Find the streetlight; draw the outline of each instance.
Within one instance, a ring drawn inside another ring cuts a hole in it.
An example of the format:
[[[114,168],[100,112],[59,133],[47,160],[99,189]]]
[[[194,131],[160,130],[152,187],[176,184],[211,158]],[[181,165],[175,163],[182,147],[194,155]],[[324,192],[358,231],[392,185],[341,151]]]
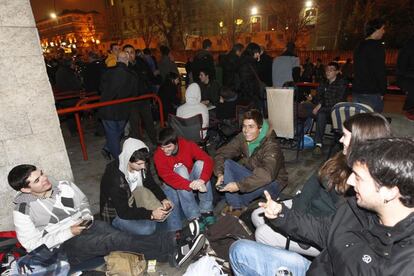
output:
[[[258,8],[256,7],[252,7],[251,10],[251,15],[255,15],[258,14]]]
[[[313,2],[311,1],[306,1],[305,6],[307,8],[311,8],[313,6]]]
[[[55,12],[51,12],[53,13],[50,13],[50,17],[53,19],[57,19],[57,16]]]

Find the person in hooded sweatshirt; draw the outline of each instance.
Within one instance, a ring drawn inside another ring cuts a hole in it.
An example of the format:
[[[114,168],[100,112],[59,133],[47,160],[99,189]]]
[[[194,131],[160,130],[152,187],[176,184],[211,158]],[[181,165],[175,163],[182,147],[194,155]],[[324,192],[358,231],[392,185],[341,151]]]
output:
[[[187,88],[185,96],[186,102],[182,105],[178,107],[176,115],[182,118],[189,118],[194,116],[198,114],[202,114],[202,128],[207,129],[209,125],[209,115],[207,107],[201,101],[201,89],[197,83],[192,83]],[[203,131],[203,137],[204,139],[208,131]]]
[[[138,235],[149,235],[155,232],[157,223],[166,219],[173,207],[173,205],[153,179],[149,163],[150,158],[149,149],[141,140],[130,138],[124,142],[122,151],[118,158],[107,165],[101,181],[101,192],[100,196],[101,214],[104,220],[110,221],[116,229]],[[134,191],[139,191],[142,186],[146,188],[153,194],[152,198],[155,203],[156,208],[147,209],[143,207],[137,207]],[[116,212],[107,212],[112,208]]]
[[[279,192],[287,185],[288,177],[284,162],[284,156],[280,146],[276,138],[276,134],[258,110],[253,109],[243,113],[243,123],[242,132],[232,139],[229,143],[218,149],[214,158],[214,172],[217,177],[216,187],[220,192],[224,192],[228,207],[224,210],[225,213],[238,216],[246,209],[250,202],[262,196],[264,190],[266,190],[276,198]]]

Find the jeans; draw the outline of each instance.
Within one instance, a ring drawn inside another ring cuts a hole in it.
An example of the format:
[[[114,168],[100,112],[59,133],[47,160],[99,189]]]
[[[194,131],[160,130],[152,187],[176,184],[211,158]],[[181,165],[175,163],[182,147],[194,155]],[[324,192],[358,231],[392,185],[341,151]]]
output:
[[[104,147],[105,150],[109,151],[114,159],[116,159],[119,157],[121,150],[120,143],[124,130],[126,124],[126,120],[118,121],[106,120],[102,120],[102,123],[104,127],[106,139],[106,143]]]
[[[230,262],[235,276],[265,276],[286,275],[284,274],[277,274],[278,271],[286,270],[292,273],[288,275],[300,276],[305,275],[311,263],[309,260],[296,253],[262,244],[248,240],[239,240],[232,244],[230,248]]]
[[[165,184],[163,187],[164,192],[168,199],[170,199],[174,205],[174,207],[167,219],[168,229],[170,231],[182,230],[182,219],[181,212],[189,220],[200,218],[201,213],[207,213],[213,211],[213,195],[210,182],[209,180],[206,184],[207,192],[203,193],[197,191],[198,195],[199,203],[197,203],[193,191],[181,190],[177,190]],[[193,166],[192,171],[189,173],[187,168],[183,165],[174,168],[174,172],[191,181],[194,180],[199,179],[203,168],[203,161],[196,161]]]
[[[382,95],[378,94],[361,94],[353,93],[352,98],[353,96],[353,102],[360,103],[368,105],[373,108],[374,111],[380,113],[383,111],[384,104],[382,98],[381,100]]]
[[[167,262],[174,252],[176,244],[175,245],[174,233],[158,233],[154,235],[144,236],[133,235],[117,230],[105,222],[99,221],[94,221],[91,228],[82,231],[80,235],[75,236],[64,242],[59,249],[65,252],[69,260],[70,265],[76,265],[93,258],[107,255],[112,251],[127,251],[144,254],[146,259],[156,259],[162,262]]]
[[[138,235],[150,235],[154,233],[156,229],[157,223],[156,221],[148,220],[129,220],[121,219],[120,217],[116,216],[114,220],[112,222],[112,226],[121,231],[131,233],[129,234]]]
[[[325,133],[326,126],[328,121],[330,121],[330,113],[322,111],[319,111],[317,115],[316,124],[315,143],[318,144],[323,144],[323,137]]]
[[[238,208],[247,207],[251,201],[255,200],[263,195],[264,190],[266,190],[270,193],[273,198],[277,198],[281,188],[279,184],[275,181],[274,181],[251,192],[244,193],[238,192],[233,193],[227,192],[225,193],[225,197],[228,204],[234,208]],[[225,160],[224,167],[224,179],[223,183],[227,184],[230,182],[237,182],[253,174],[252,172],[243,166],[232,160]]]

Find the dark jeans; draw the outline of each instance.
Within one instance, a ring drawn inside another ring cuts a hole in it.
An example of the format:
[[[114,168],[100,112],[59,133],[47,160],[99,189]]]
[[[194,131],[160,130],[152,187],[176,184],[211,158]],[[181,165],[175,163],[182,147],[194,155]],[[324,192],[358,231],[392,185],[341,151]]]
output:
[[[325,133],[326,125],[327,123],[331,121],[330,118],[330,113],[328,113],[324,111],[319,111],[316,117],[316,128],[315,139],[315,143],[320,144],[324,143],[323,142],[323,137]]]
[[[106,120],[102,120],[102,123],[104,127],[106,139],[106,143],[104,147],[107,151],[109,151],[114,159],[118,158],[121,151],[120,142],[124,132],[125,124],[126,126],[126,121],[118,121]]]
[[[75,265],[93,258],[107,255],[113,251],[127,251],[144,254],[146,259],[156,259],[162,262],[167,261],[170,256],[174,253],[175,247],[175,233],[158,233],[155,235],[145,236],[133,235],[123,232],[117,230],[105,222],[99,221],[95,221],[90,229],[85,230],[80,234],[66,241],[61,245],[60,250],[64,251],[68,257],[70,265]]]
[[[131,129],[130,130],[129,137],[142,140],[143,135],[140,131],[140,125],[143,121],[145,130],[151,142],[155,145],[157,144],[156,132],[154,126],[154,120],[152,115],[151,106],[150,102],[146,100],[146,101],[139,102],[133,105],[131,112],[129,121]],[[163,119],[168,119],[167,117]]]
[[[253,191],[244,193],[238,192],[233,193],[225,192],[225,196],[227,204],[235,208],[239,208],[246,207],[254,200],[262,196],[263,196],[264,190],[267,190],[273,198],[277,198],[281,187],[275,180]],[[237,182],[253,174],[252,172],[245,167],[232,160],[225,160],[224,169],[224,179],[222,183],[227,184],[230,182]]]
[[[353,96],[353,102],[360,103],[368,105],[373,108],[374,111],[379,113],[383,112],[384,104],[382,98],[381,100],[382,95],[378,94],[361,94],[353,93],[352,98]]]

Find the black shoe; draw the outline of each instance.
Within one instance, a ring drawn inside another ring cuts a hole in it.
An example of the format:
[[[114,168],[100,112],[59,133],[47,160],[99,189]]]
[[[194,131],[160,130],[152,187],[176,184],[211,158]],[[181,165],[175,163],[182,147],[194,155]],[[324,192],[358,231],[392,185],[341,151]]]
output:
[[[174,259],[175,263],[177,267],[180,267],[188,261],[192,259],[203,247],[205,243],[206,240],[204,235],[202,234],[201,234],[195,238],[195,240],[190,242],[183,240],[182,241],[178,247],[177,253],[175,254]]]
[[[111,161],[110,160],[112,159],[111,156],[110,152],[107,150],[103,148],[101,151],[101,153],[105,160]]]
[[[200,227],[199,222],[197,219],[193,219],[195,220],[190,221],[188,225],[183,229],[182,230],[180,234],[180,240],[182,240],[185,242],[191,241],[192,242],[199,236],[200,232]]]

